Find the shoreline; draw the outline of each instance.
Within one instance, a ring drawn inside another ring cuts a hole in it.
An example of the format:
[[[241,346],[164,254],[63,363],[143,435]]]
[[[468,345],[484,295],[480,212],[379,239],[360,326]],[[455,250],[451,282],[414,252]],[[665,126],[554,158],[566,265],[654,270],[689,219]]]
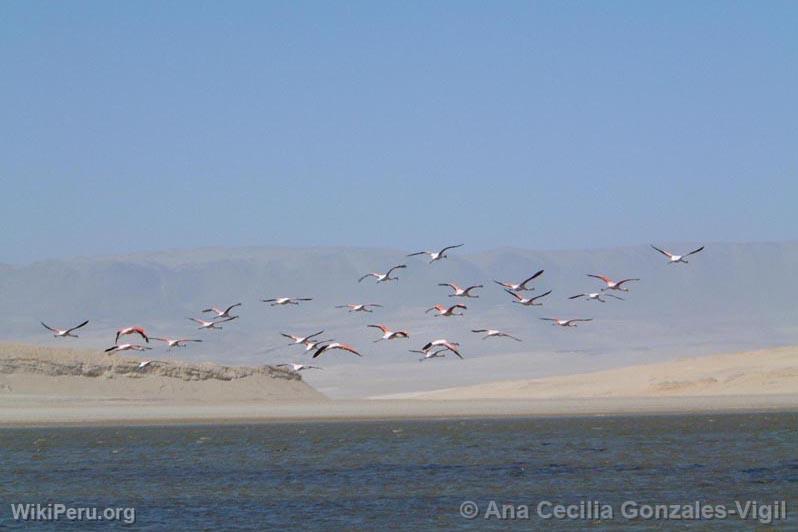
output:
[[[798,395],[764,395],[722,396],[626,397],[521,400],[515,399],[463,400],[384,400],[380,399],[282,403],[236,403],[214,404],[180,403],[157,404],[136,402],[124,402],[111,405],[104,402],[92,402],[71,406],[57,406],[49,402],[34,406],[16,406],[0,400],[0,429],[11,428],[107,426],[207,425],[308,422],[408,421],[413,420],[530,418],[539,417],[583,417],[761,413],[798,413]]]

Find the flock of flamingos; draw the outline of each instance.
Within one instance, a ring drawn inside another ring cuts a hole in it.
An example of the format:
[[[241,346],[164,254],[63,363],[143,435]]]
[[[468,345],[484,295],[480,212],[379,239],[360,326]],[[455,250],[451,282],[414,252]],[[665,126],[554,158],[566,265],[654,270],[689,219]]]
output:
[[[169,350],[203,340],[186,338],[152,337],[140,326],[130,326],[117,330],[114,345],[104,350],[109,354],[125,351],[144,351],[152,349],[144,345],[132,343],[118,343],[121,336],[137,335],[147,343],[152,339],[166,343]],[[305,336],[300,336],[284,333],[280,334],[292,341],[289,345],[303,345],[306,352],[313,351],[312,359],[332,350],[347,351],[358,356],[363,356],[351,345],[331,340],[318,339],[324,330]],[[550,294],[551,290],[532,297],[524,297],[524,293],[536,290],[529,285],[543,274],[545,270],[540,270],[519,283],[492,281],[500,286],[513,298],[512,302],[526,306],[542,306],[538,301]],[[604,275],[586,274],[601,281],[604,285],[598,292],[580,293],[569,298],[606,303],[606,298],[623,299],[611,292],[629,292],[625,285],[640,280],[636,278],[627,278],[616,281]],[[211,320],[187,318],[199,325],[197,329],[214,330],[222,329],[221,324],[235,319],[239,316],[230,313],[242,303],[237,303],[224,308],[211,307],[203,309],[201,313],[213,315]],[[449,352],[462,359],[458,343],[444,338],[428,341],[421,349],[409,351],[422,354],[421,361],[443,357]],[[359,278],[358,283],[372,277],[379,283],[398,280],[398,271],[408,266],[400,263],[384,272],[370,272]],[[425,311],[441,317],[462,316],[467,305],[458,303],[450,306],[438,304]],[[448,297],[479,298],[472,292],[485,287],[480,284],[463,288],[454,282],[438,284],[452,289]],[[368,324],[369,328],[379,329],[383,335],[374,342],[409,338],[409,332],[401,330],[393,330],[382,324]],[[460,244],[443,247],[440,251],[423,251],[412,253],[406,257],[427,255],[431,264],[448,257],[447,252],[464,245]],[[688,263],[686,258],[702,251],[704,246],[682,255],[674,254],[651,245],[653,249],[667,257],[669,264]],[[57,338],[78,337],[74,332],[89,324],[88,320],[68,329],[58,329],[41,322]],[[273,306],[298,305],[313,298],[279,297],[260,300]],[[575,327],[581,322],[590,322],[593,318],[571,318],[567,319],[544,317],[540,319],[561,327]],[[506,338],[521,342],[521,339],[497,329],[472,329],[473,333],[483,334],[483,339],[494,338]],[[361,312],[370,313],[381,304],[355,304],[339,305],[335,308],[346,308],[350,312]],[[305,364],[277,364],[297,371],[322,368]],[[143,360],[138,367],[143,368],[151,364],[152,360]]]

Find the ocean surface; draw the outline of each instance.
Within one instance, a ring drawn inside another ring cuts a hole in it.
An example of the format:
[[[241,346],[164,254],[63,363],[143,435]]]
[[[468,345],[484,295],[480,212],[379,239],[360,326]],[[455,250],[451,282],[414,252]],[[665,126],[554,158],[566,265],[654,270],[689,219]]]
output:
[[[774,530],[798,530],[798,414],[744,414],[468,420],[278,423],[274,424],[0,429],[0,528],[40,528],[176,530],[227,529],[457,529],[540,528],[613,530],[622,526],[646,529],[749,529],[764,526],[769,508]],[[12,504],[64,505],[62,509],[95,508],[98,516],[119,516],[118,521],[67,521],[63,514],[57,522],[14,520]],[[681,519],[634,519],[653,504],[678,506]],[[715,507],[735,508],[735,500],[750,512],[755,505],[760,520],[729,515],[721,520]],[[716,519],[684,519],[697,505],[712,506]],[[784,501],[788,520],[774,519],[773,501]],[[560,504],[567,517],[554,517]]]

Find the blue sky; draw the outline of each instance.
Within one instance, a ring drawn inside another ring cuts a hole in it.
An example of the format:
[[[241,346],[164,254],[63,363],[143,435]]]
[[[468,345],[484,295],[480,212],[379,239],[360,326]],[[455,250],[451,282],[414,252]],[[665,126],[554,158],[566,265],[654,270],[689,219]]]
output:
[[[473,250],[506,245],[535,248],[580,248],[677,241],[795,240],[798,233],[798,2],[752,2],[29,2],[0,3],[0,98],[0,178],[4,192],[0,214],[0,262],[19,263],[43,258],[221,245],[338,245],[422,248],[463,240]]]

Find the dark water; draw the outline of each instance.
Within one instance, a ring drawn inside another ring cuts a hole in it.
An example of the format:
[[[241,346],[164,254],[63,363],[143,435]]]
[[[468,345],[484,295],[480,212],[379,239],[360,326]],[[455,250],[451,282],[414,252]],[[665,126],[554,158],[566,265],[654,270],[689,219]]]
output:
[[[780,530],[798,529],[798,414],[739,415],[364,422],[340,423],[292,423],[263,425],[13,429],[0,430],[0,527],[54,527],[43,522],[23,524],[11,519],[11,502],[60,503],[76,507],[135,507],[135,529],[326,528],[341,529],[522,528],[615,529],[623,525],[649,529],[753,529],[760,522],[732,517],[718,521],[629,521],[620,515],[620,505],[627,500],[645,503],[734,505],[734,500],[767,502],[786,500],[788,519],[771,525]],[[544,520],[535,513],[542,500],[565,504],[593,501],[614,506],[613,520]],[[516,506],[517,518],[528,506],[529,518],[512,521],[482,518],[491,500]],[[467,520],[458,511],[464,500],[474,500],[481,509],[479,518]],[[124,526],[120,523],[79,523],[70,528],[104,528]]]

